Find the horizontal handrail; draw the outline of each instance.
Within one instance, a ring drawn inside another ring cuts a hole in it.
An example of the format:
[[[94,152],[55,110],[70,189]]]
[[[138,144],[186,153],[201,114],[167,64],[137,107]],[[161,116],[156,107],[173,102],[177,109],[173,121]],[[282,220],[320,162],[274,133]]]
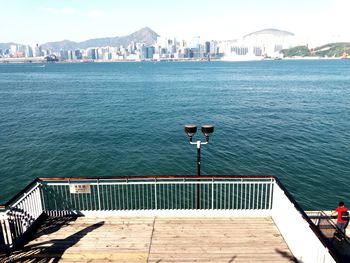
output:
[[[101,176],[95,177],[97,176],[87,177],[89,176],[83,177],[41,177],[37,179],[44,181],[57,181],[80,180],[130,180],[134,180],[141,179],[139,180],[150,179],[188,179],[192,180],[213,179],[265,179],[269,178],[273,179],[277,178],[275,176],[267,175],[243,175],[245,176],[239,175],[217,175],[213,176],[207,175],[202,176],[174,175],[169,176],[161,175],[157,176],[151,175],[147,175],[143,176]]]

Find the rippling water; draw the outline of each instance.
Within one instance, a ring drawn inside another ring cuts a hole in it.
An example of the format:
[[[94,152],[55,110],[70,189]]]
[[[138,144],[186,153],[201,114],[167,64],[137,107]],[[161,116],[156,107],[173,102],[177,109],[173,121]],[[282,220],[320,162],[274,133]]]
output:
[[[209,144],[202,147],[202,174],[219,175],[277,175],[305,209],[332,209],[340,199],[350,204],[350,60],[345,60],[316,61],[274,61],[227,63],[215,62],[165,63],[115,63],[51,64],[43,68],[32,65],[0,65],[0,201],[6,200],[36,177],[74,176],[153,175],[194,175],[196,171],[196,148],[189,145],[182,126],[187,123],[203,124],[212,122],[216,129]],[[196,138],[203,138],[198,133]]]

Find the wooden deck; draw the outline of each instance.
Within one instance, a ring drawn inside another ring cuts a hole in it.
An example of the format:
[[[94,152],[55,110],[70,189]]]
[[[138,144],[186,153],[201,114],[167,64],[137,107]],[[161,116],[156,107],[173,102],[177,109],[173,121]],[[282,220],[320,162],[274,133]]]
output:
[[[157,263],[170,262],[293,262],[293,257],[290,251],[273,222],[271,218],[244,218],[240,217],[230,218],[139,218],[132,217],[128,218],[115,217],[101,218],[80,217],[75,218],[49,218],[36,233],[32,240],[22,250],[12,253],[11,259],[16,262],[95,262],[153,262]]]

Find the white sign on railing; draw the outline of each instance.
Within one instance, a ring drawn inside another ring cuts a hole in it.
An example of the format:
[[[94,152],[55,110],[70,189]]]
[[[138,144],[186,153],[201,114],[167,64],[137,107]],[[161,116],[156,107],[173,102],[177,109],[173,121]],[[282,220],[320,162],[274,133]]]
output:
[[[70,184],[69,189],[70,189],[70,193],[73,194],[87,194],[91,193],[91,189],[90,184]]]

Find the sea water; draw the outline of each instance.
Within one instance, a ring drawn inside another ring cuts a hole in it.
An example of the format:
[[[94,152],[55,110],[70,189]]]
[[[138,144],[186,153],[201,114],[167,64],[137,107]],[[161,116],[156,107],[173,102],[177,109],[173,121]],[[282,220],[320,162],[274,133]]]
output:
[[[237,62],[168,62],[47,64],[44,68],[33,64],[0,64],[0,201],[4,202],[37,177],[53,177],[141,175],[196,175],[196,147],[189,144],[182,126],[189,123],[200,126],[209,123],[216,127],[208,145],[203,145],[201,153],[201,175],[273,175],[278,177],[304,209],[333,209],[341,199],[350,204],[350,60],[317,60]],[[205,140],[200,131],[195,135],[194,140]]]

